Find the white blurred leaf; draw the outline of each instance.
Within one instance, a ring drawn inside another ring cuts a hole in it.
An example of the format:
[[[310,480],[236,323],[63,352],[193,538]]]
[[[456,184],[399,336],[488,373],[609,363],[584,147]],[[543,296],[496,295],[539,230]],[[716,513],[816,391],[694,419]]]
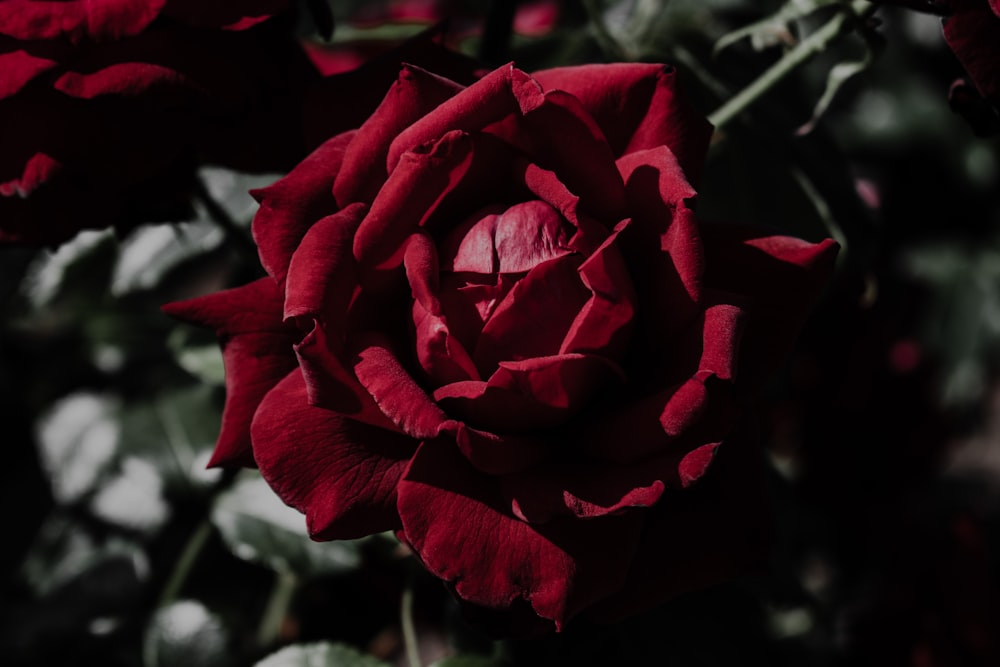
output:
[[[87,393],[77,393],[68,396],[54,404],[39,420],[36,427],[42,465],[48,474],[55,499],[62,504],[72,503],[94,489],[115,456],[121,439],[121,432],[118,416],[120,406],[117,400],[102,395]]]
[[[280,572],[291,572],[301,577],[344,572],[356,567],[361,563],[356,541],[313,542],[308,536],[303,515],[283,503],[258,474],[249,472],[232,487],[217,498],[211,517],[229,548],[237,557],[269,567]]]
[[[143,642],[143,662],[146,667],[222,667],[233,663],[233,656],[229,646],[229,635],[221,620],[198,601],[182,600],[158,610],[149,623]]]

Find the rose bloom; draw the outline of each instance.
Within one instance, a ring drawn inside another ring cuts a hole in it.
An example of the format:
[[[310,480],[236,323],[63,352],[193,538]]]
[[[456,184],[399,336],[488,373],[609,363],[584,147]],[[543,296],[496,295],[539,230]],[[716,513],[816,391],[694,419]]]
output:
[[[446,582],[468,610],[500,633],[528,634],[561,628],[577,614],[607,621],[762,565],[768,529],[760,453],[743,417],[746,400],[782,358],[831,271],[837,247],[830,240],[815,244],[746,227],[700,223],[691,207],[712,127],[681,96],[673,69],[661,65],[613,64],[552,69],[529,75],[508,64],[467,87],[409,65],[361,128],[333,136],[278,183],[254,193],[261,205],[252,227],[267,276],[248,285],[164,307],[167,313],[218,330],[227,372],[227,400],[214,465],[256,465],[282,500],[303,512],[315,540],[345,539],[393,529],[429,571]]]
[[[982,134],[992,133],[998,129],[996,110],[1000,109],[1000,0],[952,0],[948,3],[951,14],[945,19],[943,28],[946,41],[967,72],[976,92],[992,109],[992,113],[982,111],[971,89],[967,86],[953,86],[951,97],[953,106],[972,120],[974,127],[983,127]],[[977,116],[984,119],[976,121]]]
[[[7,0],[0,3],[0,169],[0,242],[58,243],[83,227],[103,227],[133,216],[144,222],[159,215],[158,207],[189,185],[198,149],[212,150],[211,143],[224,128],[244,123],[254,113],[271,113],[272,98],[281,100],[296,79],[308,76],[309,64],[287,28],[275,19],[290,6],[289,0],[259,0],[234,4],[217,0],[68,0],[54,3],[37,0]],[[227,153],[222,161],[238,166],[275,168],[280,166],[244,147],[244,154]],[[290,167],[308,152],[304,149],[292,157],[282,156]]]

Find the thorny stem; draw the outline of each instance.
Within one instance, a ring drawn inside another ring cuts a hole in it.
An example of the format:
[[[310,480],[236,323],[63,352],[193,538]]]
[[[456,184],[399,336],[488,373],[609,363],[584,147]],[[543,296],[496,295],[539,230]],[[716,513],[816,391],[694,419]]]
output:
[[[707,118],[718,129],[734,119],[792,71],[815,55],[819,54],[833,41],[841,35],[846,27],[857,18],[865,18],[876,10],[877,6],[866,0],[853,0],[826,23],[793,48],[771,67],[745,88],[730,99]]]

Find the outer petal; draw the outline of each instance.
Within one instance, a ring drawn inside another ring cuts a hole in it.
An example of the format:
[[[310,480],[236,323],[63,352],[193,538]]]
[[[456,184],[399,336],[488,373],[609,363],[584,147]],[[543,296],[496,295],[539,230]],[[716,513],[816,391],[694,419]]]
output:
[[[781,362],[790,349],[800,328],[832,273],[838,248],[835,242],[829,239],[815,244],[785,236],[770,236],[764,231],[747,226],[712,224],[702,226],[707,266],[705,285],[741,296],[749,314],[740,348],[739,381],[756,387]]]
[[[536,429],[558,426],[582,411],[593,396],[610,385],[613,379],[622,377],[622,372],[614,363],[596,355],[568,354],[528,359],[516,362],[502,362],[488,382],[458,382],[441,387],[434,392],[435,400],[452,416],[466,421],[475,427],[501,433],[521,433]]]
[[[520,280],[499,304],[483,328],[473,353],[473,358],[484,377],[492,374],[502,362],[516,361],[559,354],[561,346],[581,310],[588,302],[589,293],[579,276],[581,257],[569,255],[541,263]]]
[[[645,319],[640,329],[646,339],[643,354],[658,353],[656,349],[678,332],[687,327],[700,311],[704,259],[698,224],[686,201],[696,195],[686,180],[674,155],[665,146],[628,155],[618,162],[625,182],[633,224],[622,235],[621,245],[638,294],[640,311]]]
[[[284,282],[292,255],[308,229],[319,219],[336,211],[337,206],[331,193],[332,184],[340,168],[347,147],[355,132],[347,132],[331,138],[306,158],[287,175],[273,185],[251,192],[261,205],[253,221],[253,236],[258,246],[262,265],[278,282]]]
[[[270,278],[263,278],[247,285],[183,302],[167,304],[162,308],[168,314],[193,323],[214,328],[220,338],[226,374],[226,400],[223,412],[221,431],[209,466],[254,465],[250,439],[250,424],[264,396],[296,366],[293,350],[294,336],[281,322],[282,293]]]
[[[467,217],[475,200],[480,202],[484,192],[489,192],[491,197],[502,198],[510,181],[505,173],[497,174],[496,166],[508,160],[508,149],[495,139],[483,135],[473,136],[457,130],[446,133],[435,141],[403,154],[373,203],[369,214],[359,229],[354,242],[354,255],[362,269],[373,270],[395,268],[402,260],[405,240],[422,226],[453,225],[455,220]]]
[[[29,82],[41,74],[58,66],[61,49],[52,48],[47,45],[42,53],[38,49],[26,50],[17,44],[6,45],[7,40],[0,38],[0,101],[17,93]]]
[[[231,30],[243,30],[262,22],[287,9],[289,5],[289,0],[243,0],[239,3],[199,0],[168,0],[164,14],[183,22],[188,25],[203,28],[223,28]]]
[[[556,521],[539,528],[520,521],[505,510],[503,500],[490,477],[480,474],[445,442],[434,441],[421,445],[398,489],[398,506],[404,537],[432,573],[450,583],[462,600],[494,609],[509,609],[519,599],[528,601],[539,616],[552,620],[559,629],[581,610],[616,591],[630,562],[640,526],[638,516],[607,517],[586,522],[572,520]]]
[[[408,40],[398,47],[367,61],[360,67],[352,71],[325,77],[310,87],[304,107],[304,122],[307,145],[316,146],[329,137],[348,128],[355,128],[362,125],[383,100],[386,89],[399,77],[401,63],[409,63],[461,84],[470,84],[478,79],[477,73],[481,65],[475,60],[437,43],[441,31],[440,26],[427,30]],[[322,50],[314,49],[309,54],[320,73],[324,71]],[[345,104],[343,100],[350,100],[350,104]]]
[[[676,155],[689,180],[698,181],[713,128],[694,108],[680,90],[676,70],[659,64],[614,64],[594,64],[544,70],[533,75],[546,90],[564,90],[579,99],[598,124],[616,156],[620,156],[665,145]]]
[[[300,371],[294,370],[269,392],[255,414],[252,426],[253,452],[263,476],[282,499],[306,515],[309,533],[315,539],[351,539],[398,527],[399,521],[395,510],[397,485],[417,443],[401,435],[351,421],[333,412],[308,405],[306,386]]]
[[[6,0],[0,4],[0,34],[23,40],[47,40],[66,39],[71,42],[115,40],[142,32],[160,13],[168,0],[72,0],[61,2],[46,2],[35,0]]]
[[[355,357],[354,373],[358,380],[369,392],[383,413],[405,433],[416,439],[434,438],[444,430],[453,430],[455,425],[405,370],[386,342],[373,335],[367,340],[360,341],[362,348]]]
[[[631,565],[626,586],[621,592],[595,605],[588,613],[591,618],[606,622],[645,610],[676,595],[764,569],[771,531],[763,464],[758,446],[745,433],[728,440],[718,447],[714,462],[703,479],[692,488],[664,495],[657,507],[646,513],[642,542]]]
[[[333,185],[334,196],[343,205],[357,201],[372,201],[387,178],[386,160],[390,145],[397,135],[414,122],[426,115],[462,89],[459,84],[411,65],[404,65],[397,80],[390,89],[385,98],[371,116],[360,128],[354,140],[345,153],[344,166]]]

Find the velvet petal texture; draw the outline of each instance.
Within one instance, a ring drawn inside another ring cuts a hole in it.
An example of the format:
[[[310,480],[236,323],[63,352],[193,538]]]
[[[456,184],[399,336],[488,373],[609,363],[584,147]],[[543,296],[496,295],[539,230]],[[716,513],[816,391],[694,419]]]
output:
[[[262,398],[297,365],[291,350],[295,335],[281,322],[282,295],[272,279],[264,278],[245,286],[186,301],[166,305],[162,310],[175,317],[215,329],[220,337],[226,374],[226,401],[223,413],[221,432],[210,463],[214,466],[255,465],[250,440],[250,424]]]
[[[398,507],[406,540],[431,572],[453,585],[458,595],[468,602],[493,608],[509,608],[517,599],[527,600],[538,615],[552,621],[558,629],[585,607],[619,590],[642,523],[637,515],[594,519],[592,523],[557,521],[545,526],[532,526],[511,515],[492,480],[482,475],[442,442],[426,442],[417,452],[399,486]]]
[[[406,437],[346,419],[333,412],[308,405],[305,382],[300,371],[294,370],[266,395],[256,413],[251,430],[255,458],[265,479],[284,501],[306,514],[309,533],[316,539],[349,539],[395,528],[399,525],[395,509],[397,483],[413,451],[414,443]]]
[[[262,204],[252,227],[271,288],[279,294],[274,316],[297,367],[269,379],[252,413],[251,447],[264,476],[283,500],[304,512],[314,538],[335,539],[392,529],[432,574],[444,580],[468,611],[519,632],[560,629],[580,614],[608,620],[649,606],[678,593],[740,574],[760,562],[765,536],[759,446],[741,429],[753,395],[786,352],[833,266],[833,242],[814,244],[745,227],[705,224],[692,207],[710,128],[683,99],[672,69],[657,65],[619,64],[547,70],[532,76],[508,64],[469,82],[406,65],[375,111],[358,129],[332,136],[279,183],[256,193]]]

